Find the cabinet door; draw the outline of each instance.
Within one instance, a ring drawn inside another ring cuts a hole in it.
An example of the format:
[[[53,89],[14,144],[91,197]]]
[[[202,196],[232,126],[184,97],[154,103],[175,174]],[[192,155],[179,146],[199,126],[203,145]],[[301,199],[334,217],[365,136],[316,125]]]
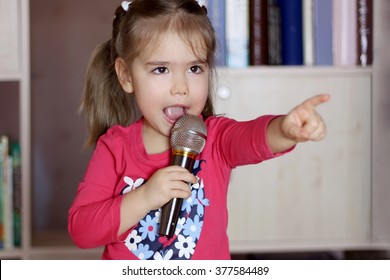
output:
[[[19,69],[19,55],[18,57],[19,49],[19,25],[18,12],[19,0],[0,0],[0,74],[5,73],[16,73]]]
[[[294,69],[263,70],[261,69],[221,71],[219,75],[219,91],[216,98],[216,111],[239,120],[246,120],[265,114],[283,114],[312,95],[320,93],[331,93],[331,100],[327,103],[319,106],[318,110],[327,124],[328,135],[323,141],[298,144],[292,152],[281,157],[255,165],[240,167],[233,171],[229,192],[229,232],[232,250],[249,249],[259,249],[301,246],[313,247],[355,245],[368,243],[370,236],[371,180],[371,139],[370,135],[371,109],[371,71],[312,70]]]

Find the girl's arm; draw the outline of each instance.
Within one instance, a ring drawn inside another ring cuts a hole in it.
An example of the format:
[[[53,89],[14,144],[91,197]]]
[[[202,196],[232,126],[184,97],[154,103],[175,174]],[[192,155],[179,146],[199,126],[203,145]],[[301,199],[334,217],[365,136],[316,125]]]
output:
[[[267,140],[270,148],[273,153],[278,153],[287,150],[295,145],[299,142],[312,141],[318,141],[324,138],[326,131],[325,125],[321,117],[315,110],[316,107],[321,104],[328,101],[331,97],[327,94],[321,94],[316,96],[315,96],[308,99],[293,109],[286,115],[273,119],[269,124],[267,130]]]

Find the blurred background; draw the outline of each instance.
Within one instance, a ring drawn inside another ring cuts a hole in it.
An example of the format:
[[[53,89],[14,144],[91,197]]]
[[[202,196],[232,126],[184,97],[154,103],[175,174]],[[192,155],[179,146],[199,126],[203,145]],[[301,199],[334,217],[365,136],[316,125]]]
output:
[[[79,111],[86,67],[91,53],[96,46],[111,37],[111,24],[115,10],[120,3],[116,1],[99,0],[89,1],[68,0],[64,1],[40,0],[32,0],[30,4],[31,14],[31,90],[32,160],[32,227],[39,243],[62,244],[63,240],[46,240],[46,235],[40,235],[40,232],[60,232],[59,239],[66,239],[67,213],[83,175],[91,155],[91,151],[83,148],[86,137],[86,128]],[[375,179],[377,184],[388,185],[389,172],[382,172],[390,167],[388,143],[390,129],[386,120],[390,120],[390,99],[385,96],[374,99],[373,107],[380,109],[373,112],[373,127],[377,132],[373,137],[374,144],[382,149],[373,149]],[[387,250],[364,250],[344,251],[330,250],[318,252],[305,252],[249,253],[241,252],[233,255],[233,258],[256,259],[296,259],[373,258],[390,258]],[[378,44],[375,49],[384,59],[376,64],[374,80],[383,88],[389,88],[389,57],[388,53],[390,22],[390,5],[383,4],[379,26],[386,35],[376,41]],[[18,110],[17,83],[9,82],[0,84],[1,91],[6,93],[0,98],[8,103],[0,102],[1,116],[10,116],[11,121],[5,125],[11,135],[17,136]],[[378,196],[373,195],[373,200],[380,200],[384,206],[390,197],[388,191]],[[390,228],[388,223],[381,223],[383,227],[382,232]],[[99,258],[99,250],[88,258]],[[389,213],[388,208],[383,208],[384,213]]]

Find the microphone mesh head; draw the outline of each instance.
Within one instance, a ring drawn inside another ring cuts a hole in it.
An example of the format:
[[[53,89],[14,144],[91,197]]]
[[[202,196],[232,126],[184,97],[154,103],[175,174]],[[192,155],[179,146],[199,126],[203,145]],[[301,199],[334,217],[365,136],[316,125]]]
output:
[[[198,155],[203,149],[205,145],[207,136],[207,129],[205,124],[202,119],[196,116],[192,115],[185,115],[178,119],[175,124],[171,132],[171,147],[174,149],[181,149],[186,148],[191,150]]]

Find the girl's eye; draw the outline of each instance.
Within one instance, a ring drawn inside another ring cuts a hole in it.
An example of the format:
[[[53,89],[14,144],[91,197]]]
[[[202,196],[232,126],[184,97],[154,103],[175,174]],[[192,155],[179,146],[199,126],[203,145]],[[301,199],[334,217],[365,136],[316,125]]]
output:
[[[190,68],[190,72],[196,74],[198,74],[202,72],[203,71],[201,67],[199,66],[193,66],[191,67]]]
[[[158,67],[154,69],[153,72],[153,73],[158,74],[164,74],[168,72],[168,69],[165,67]]]

